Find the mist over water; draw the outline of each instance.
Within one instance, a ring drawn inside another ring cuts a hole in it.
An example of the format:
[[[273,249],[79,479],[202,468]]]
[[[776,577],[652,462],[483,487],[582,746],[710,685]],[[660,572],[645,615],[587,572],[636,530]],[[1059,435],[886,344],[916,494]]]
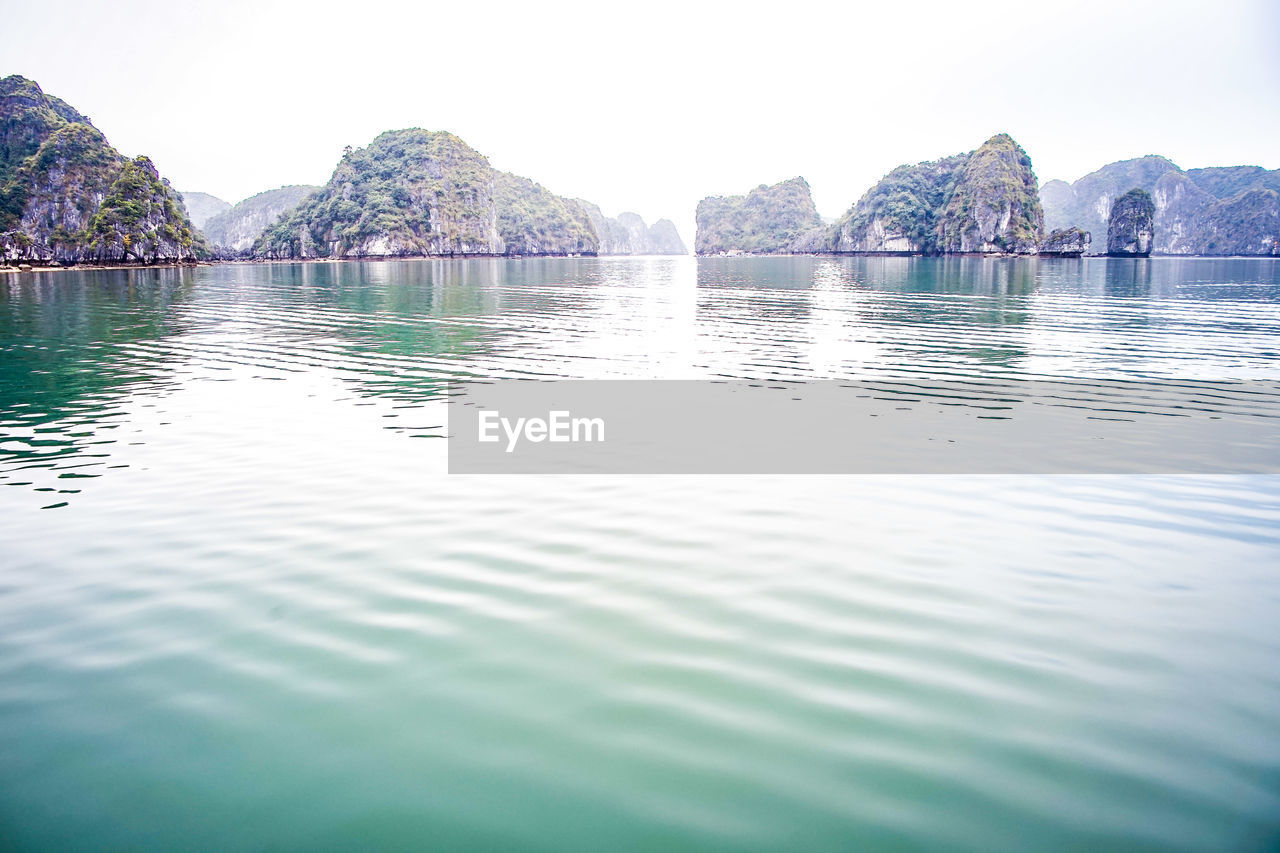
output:
[[[445,474],[445,387],[454,378],[1009,379],[1280,379],[1280,262],[1269,260],[619,258],[267,265],[10,275],[0,282],[0,840],[5,849],[606,849],[1109,848],[1268,849],[1280,841],[1280,477],[464,477]]]

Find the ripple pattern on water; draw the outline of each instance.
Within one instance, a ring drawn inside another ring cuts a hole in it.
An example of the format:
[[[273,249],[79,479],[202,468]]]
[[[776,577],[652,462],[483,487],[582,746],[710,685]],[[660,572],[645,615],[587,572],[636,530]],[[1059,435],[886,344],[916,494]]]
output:
[[[947,848],[1268,849],[1280,838],[1280,577],[1280,477],[468,478],[444,475],[442,389],[451,377],[875,378],[887,381],[1053,377],[1277,379],[1280,265],[1270,261],[1047,261],[806,258],[419,262],[9,276],[0,301],[0,539],[0,845],[17,849],[347,849],[361,847],[554,850]]]

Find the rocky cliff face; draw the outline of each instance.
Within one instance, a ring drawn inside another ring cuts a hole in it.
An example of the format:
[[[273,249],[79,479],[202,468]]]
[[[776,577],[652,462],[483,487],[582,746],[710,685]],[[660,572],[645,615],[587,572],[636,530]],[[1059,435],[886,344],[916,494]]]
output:
[[[969,157],[957,174],[954,188],[938,219],[938,249],[944,253],[993,252],[1035,254],[1044,227],[1042,210],[1030,157],[1008,134],[998,134],[987,141]]]
[[[896,168],[869,190],[834,226],[827,250],[842,253],[909,253],[1036,252],[1044,223],[1030,159],[1010,136],[999,133],[973,152]],[[814,246],[821,243],[817,235],[808,235],[797,245]]]
[[[1040,244],[1039,255],[1057,256],[1078,257],[1088,252],[1091,244],[1091,234],[1076,227],[1051,232]]]
[[[606,217],[598,206],[579,198],[577,202],[587,214],[599,239],[599,255],[688,254],[686,249],[673,223],[666,219],[659,220],[650,228],[638,214],[625,212],[614,218]]]
[[[1154,183],[1151,193],[1155,208],[1153,251],[1164,254],[1194,254],[1201,245],[1200,232],[1207,214],[1218,202],[1213,196],[1201,189],[1181,170],[1171,170]]]
[[[188,213],[190,220],[195,227],[203,232],[207,223],[214,217],[230,209],[233,205],[210,194],[190,191],[178,193],[182,202]]]
[[[1257,255],[1280,256],[1280,194],[1271,189],[1254,189],[1214,205],[1202,225],[1199,238],[1206,254],[1231,255]]]
[[[1098,232],[1109,220],[1111,204],[1130,187],[1144,190],[1152,196],[1155,206],[1152,253],[1195,255],[1251,254],[1274,255],[1280,235],[1270,224],[1280,218],[1280,208],[1267,193],[1280,191],[1280,170],[1269,171],[1255,166],[1217,167],[1183,170],[1164,157],[1152,156],[1112,163],[1070,185],[1060,181],[1048,181],[1040,190],[1047,228],[1062,228],[1075,225]],[[1093,251],[1105,251],[1105,246],[1094,246]]]
[[[128,159],[119,154],[87,119],[60,100],[44,94],[34,82],[17,76],[0,79],[0,250],[7,259],[66,262],[153,262],[190,260],[207,252],[202,238],[193,228],[179,198],[146,157]]]
[[[810,188],[804,178],[797,177],[772,186],[761,185],[744,196],[705,197],[697,206],[696,216],[695,252],[700,255],[728,252],[753,253],[781,253],[791,251],[793,241],[823,224],[813,203]]]
[[[1060,181],[1049,181],[1041,190],[1045,227],[1051,230],[1058,230],[1076,226],[1096,234],[1105,234],[1113,201],[1132,188],[1139,188],[1149,193],[1153,192],[1157,180],[1169,171],[1180,171],[1176,165],[1164,157],[1152,155],[1109,164],[1071,184]],[[1101,252],[1106,247],[1098,246]]]
[[[253,245],[254,256],[276,258],[573,254],[595,254],[599,243],[586,212],[574,201],[556,196],[534,182],[493,169],[483,156],[451,133],[411,129],[382,133],[367,148],[346,152],[328,183],[266,229]]]
[[[1149,255],[1153,246],[1155,206],[1150,195],[1142,189],[1134,188],[1117,198],[1111,208],[1108,226],[1107,254],[1112,256],[1145,257]]]
[[[1168,172],[1157,181],[1152,195],[1155,206],[1155,233],[1152,251],[1157,254],[1186,255],[1280,255],[1280,195],[1273,189],[1256,188],[1223,198],[1205,190],[1191,177],[1194,172],[1204,173],[1212,170],[1193,170],[1189,172]],[[1229,191],[1229,187],[1218,185],[1217,189]]]
[[[248,253],[257,239],[265,229],[274,224],[281,216],[297,207],[305,198],[321,188],[309,185],[292,185],[259,193],[232,206],[210,218],[201,228],[206,238],[217,254],[227,256],[240,256]]]

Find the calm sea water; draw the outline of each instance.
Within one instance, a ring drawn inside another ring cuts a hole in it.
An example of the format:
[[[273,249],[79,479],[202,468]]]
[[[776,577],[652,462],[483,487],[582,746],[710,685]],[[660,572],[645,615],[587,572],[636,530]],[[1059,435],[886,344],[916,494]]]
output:
[[[1268,260],[709,259],[674,258],[316,264],[9,275],[0,286],[0,848],[20,850],[462,849],[467,850],[1276,849],[1280,838],[1280,477],[632,477],[459,477],[445,474],[443,384],[451,377],[683,378],[986,377],[1280,378],[1280,262]]]

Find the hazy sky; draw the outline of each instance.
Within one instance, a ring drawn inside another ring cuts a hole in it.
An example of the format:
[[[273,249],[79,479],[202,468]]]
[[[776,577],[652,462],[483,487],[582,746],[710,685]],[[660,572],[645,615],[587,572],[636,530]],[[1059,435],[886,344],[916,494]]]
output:
[[[324,183],[345,145],[362,146],[383,130],[415,126],[453,131],[487,156],[495,166],[533,178],[557,193],[595,200],[610,214],[633,209],[649,220],[672,217],[691,242],[694,206],[705,195],[741,192],[799,174],[809,179],[820,212],[836,216],[895,165],[971,150],[994,132],[1008,131],[1030,152],[1039,179],[1075,179],[1112,160],[1161,153],[1185,167],[1247,163],[1280,168],[1280,2],[1093,2],[934,4],[883,2],[865,10],[852,3],[665,2],[506,3],[276,2],[19,2],[0,0],[0,74],[24,74],[88,115],[123,154],[149,154],[176,188],[210,192],[232,202],[284,183]]]

